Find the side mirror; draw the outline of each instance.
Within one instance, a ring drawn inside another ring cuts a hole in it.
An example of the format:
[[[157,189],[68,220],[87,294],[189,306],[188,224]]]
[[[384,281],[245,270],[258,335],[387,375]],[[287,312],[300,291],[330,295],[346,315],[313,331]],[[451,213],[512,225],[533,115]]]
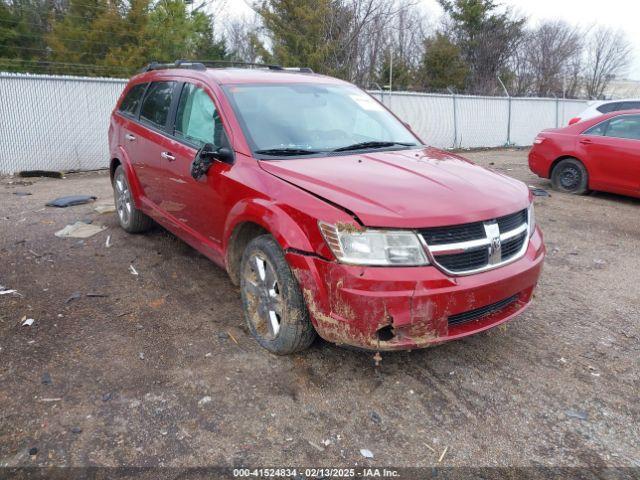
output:
[[[226,163],[232,163],[234,160],[234,155],[232,149],[228,147],[222,147],[216,148],[212,143],[206,143],[197,153],[191,167],[191,174],[194,179],[198,180],[205,176],[213,162],[217,160]]]

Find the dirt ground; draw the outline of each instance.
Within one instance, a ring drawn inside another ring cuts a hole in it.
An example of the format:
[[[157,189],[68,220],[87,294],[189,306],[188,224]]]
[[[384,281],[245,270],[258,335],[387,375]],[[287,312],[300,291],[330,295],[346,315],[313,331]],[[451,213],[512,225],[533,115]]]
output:
[[[0,466],[290,466],[519,466],[640,467],[640,305],[640,200],[600,193],[580,198],[557,193],[535,199],[537,218],[549,249],[544,272],[531,309],[505,327],[424,351],[385,353],[380,367],[375,368],[372,353],[343,349],[319,340],[305,353],[284,357],[273,356],[258,346],[244,328],[239,292],[221,269],[159,227],[146,235],[128,235],[117,226],[115,213],[97,214],[92,204],[62,209],[44,207],[45,202],[61,195],[90,194],[98,196],[98,203],[112,202],[107,172],[70,174],[64,179],[0,178],[0,284],[23,295],[0,295]],[[538,187],[550,189],[550,184],[528,172],[525,150],[471,152],[466,156]],[[89,220],[109,228],[86,240],[56,238],[53,233],[76,220]],[[35,319],[33,326],[21,326],[24,316]],[[366,460],[359,450],[369,449],[375,458]]]

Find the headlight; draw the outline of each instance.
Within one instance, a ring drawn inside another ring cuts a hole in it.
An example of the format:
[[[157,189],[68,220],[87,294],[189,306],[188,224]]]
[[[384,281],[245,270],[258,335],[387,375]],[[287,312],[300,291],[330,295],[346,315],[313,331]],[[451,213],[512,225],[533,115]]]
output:
[[[423,248],[415,232],[370,229],[340,228],[319,221],[319,227],[328,246],[339,261],[348,264],[382,266],[407,266],[428,265],[428,261]]]
[[[528,218],[529,232],[529,236],[532,236],[535,231],[536,224],[534,208],[533,201],[528,208]]]

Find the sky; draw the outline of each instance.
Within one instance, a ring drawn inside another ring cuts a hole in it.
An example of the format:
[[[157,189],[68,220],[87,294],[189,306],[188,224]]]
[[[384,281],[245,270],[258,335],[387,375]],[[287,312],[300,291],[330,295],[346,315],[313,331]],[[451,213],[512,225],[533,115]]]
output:
[[[640,31],[638,20],[640,16],[640,4],[635,0],[581,0],[497,0],[497,2],[509,7],[518,13],[529,18],[532,23],[544,20],[562,19],[571,24],[586,27],[603,25],[623,30],[634,47],[634,57],[626,77],[635,80],[640,80]],[[222,0],[226,5],[227,14],[235,16],[241,16],[251,14],[250,6],[252,0]],[[436,0],[419,0],[430,17],[437,17],[443,14]],[[437,25],[437,19],[433,18],[432,23]]]

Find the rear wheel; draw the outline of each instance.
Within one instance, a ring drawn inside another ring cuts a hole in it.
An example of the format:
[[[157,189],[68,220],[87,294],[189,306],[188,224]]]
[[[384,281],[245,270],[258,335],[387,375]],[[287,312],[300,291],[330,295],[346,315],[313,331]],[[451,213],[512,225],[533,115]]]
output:
[[[120,225],[124,230],[130,233],[140,233],[149,229],[153,224],[152,220],[135,207],[132,196],[130,187],[123,167],[120,165],[115,169],[113,180],[114,200]]]
[[[567,158],[560,161],[554,168],[551,177],[553,187],[560,191],[573,194],[581,195],[588,192],[588,173],[582,162],[574,158]]]
[[[244,252],[242,259],[240,284],[246,322],[250,331],[261,346],[273,353],[283,355],[303,350],[310,346],[316,336],[300,288],[287,263],[281,248],[271,235],[261,235],[250,242]]]

